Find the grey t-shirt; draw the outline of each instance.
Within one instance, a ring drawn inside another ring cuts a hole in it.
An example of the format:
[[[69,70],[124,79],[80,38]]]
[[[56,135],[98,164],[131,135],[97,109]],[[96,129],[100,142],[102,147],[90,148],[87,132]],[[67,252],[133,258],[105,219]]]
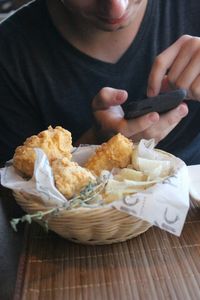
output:
[[[129,94],[129,101],[144,98],[146,94],[148,76],[154,59],[157,55],[184,34],[200,36],[200,2],[195,0],[149,0],[146,12],[138,34],[124,55],[114,64],[105,62],[92,58],[75,48],[62,37],[52,22],[47,9],[45,0],[37,0],[17,11],[0,25],[0,162],[11,158],[15,148],[19,145],[28,137],[45,129],[50,125],[54,126],[59,125],[71,131],[74,142],[86,131],[92,126],[93,120],[91,109],[91,101],[102,87],[107,86],[127,90]],[[200,103],[192,101],[189,105],[189,115],[157,146],[179,156],[189,164],[200,163]]]

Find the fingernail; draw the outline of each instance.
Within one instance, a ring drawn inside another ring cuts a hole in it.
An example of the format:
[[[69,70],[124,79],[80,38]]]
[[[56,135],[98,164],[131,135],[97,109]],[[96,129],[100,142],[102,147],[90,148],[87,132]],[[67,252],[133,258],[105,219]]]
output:
[[[180,116],[184,116],[188,113],[187,112],[184,106],[181,105],[178,109],[178,111],[180,115]]]
[[[158,120],[159,118],[157,113],[150,113],[149,115],[149,119],[153,122],[159,121]]]
[[[124,90],[118,90],[117,92],[116,99],[117,101],[121,101],[126,99],[127,95],[127,92]]]

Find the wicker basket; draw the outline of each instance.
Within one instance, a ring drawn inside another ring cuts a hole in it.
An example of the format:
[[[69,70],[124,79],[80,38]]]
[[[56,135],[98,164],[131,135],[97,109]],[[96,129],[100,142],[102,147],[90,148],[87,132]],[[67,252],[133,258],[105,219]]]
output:
[[[188,166],[188,169],[190,181],[190,188],[189,192],[190,194],[190,198],[191,202],[195,204],[196,207],[200,207],[200,191],[199,187],[200,175],[199,177],[200,171],[200,165],[190,165],[192,166]]]
[[[98,244],[110,244],[127,240],[137,236],[149,229],[152,225],[149,223],[136,217],[129,215],[114,208],[106,207],[101,207],[97,208],[78,208],[70,210],[64,210],[59,213],[59,215],[51,215],[48,221],[48,228],[65,238],[74,242],[85,244],[97,245]],[[22,192],[17,191],[13,192],[17,202],[27,213],[32,214],[41,211],[49,210],[43,204],[42,206],[40,199],[35,196]],[[35,220],[39,223],[42,222]]]

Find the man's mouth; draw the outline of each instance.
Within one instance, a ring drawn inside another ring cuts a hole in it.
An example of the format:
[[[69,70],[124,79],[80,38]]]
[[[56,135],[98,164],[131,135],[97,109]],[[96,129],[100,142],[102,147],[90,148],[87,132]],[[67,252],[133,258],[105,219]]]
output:
[[[128,15],[126,12],[125,14],[124,14],[119,18],[111,18],[102,16],[98,16],[98,19],[103,22],[109,24],[113,25],[122,23],[127,19]]]

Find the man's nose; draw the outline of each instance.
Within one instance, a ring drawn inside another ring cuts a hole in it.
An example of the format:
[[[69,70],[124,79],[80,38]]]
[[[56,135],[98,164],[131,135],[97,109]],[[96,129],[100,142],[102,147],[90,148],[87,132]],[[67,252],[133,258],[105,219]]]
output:
[[[129,0],[106,0],[107,4],[107,6],[108,6],[110,10],[109,13],[111,18],[115,19],[119,18],[123,16],[126,10],[129,3]]]

